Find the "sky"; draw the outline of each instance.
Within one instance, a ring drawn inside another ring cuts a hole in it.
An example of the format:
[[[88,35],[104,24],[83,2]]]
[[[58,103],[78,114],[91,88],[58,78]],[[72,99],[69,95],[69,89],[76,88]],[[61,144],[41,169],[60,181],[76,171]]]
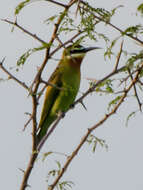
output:
[[[137,114],[129,123],[128,127],[125,126],[126,119],[129,113],[137,109],[136,99],[131,98],[121,106],[116,114],[111,117],[108,121],[97,129],[93,134],[100,138],[105,140],[108,147],[108,151],[104,148],[98,145],[94,154],[92,148],[87,144],[84,145],[71,164],[64,176],[61,180],[73,181],[75,185],[73,187],[74,190],[93,189],[103,190],[107,189],[114,190],[126,189],[135,190],[143,190],[143,182],[142,178],[143,172],[143,153],[142,149],[143,143],[143,137],[142,139],[143,130],[142,126],[143,120],[142,114]],[[1,152],[0,165],[0,175],[1,179],[0,186],[4,189],[13,189],[18,190],[20,186],[23,174],[19,169],[25,169],[31,153],[31,124],[23,133],[22,129],[28,118],[24,113],[31,112],[31,100],[26,91],[11,80],[5,80],[0,83],[0,111],[1,119],[0,148]],[[66,161],[66,157],[59,153],[64,153],[70,155],[88,129],[102,119],[107,109],[108,104],[112,99],[111,95],[102,96],[99,94],[95,93],[85,98],[84,102],[87,108],[86,112],[81,105],[77,105],[75,109],[69,111],[44,146],[36,163],[29,181],[32,190],[37,189],[47,189],[48,185],[46,181],[48,173],[51,169],[57,169],[56,161],[60,161],[62,165]],[[12,34],[10,25],[0,21],[1,34],[0,37],[0,61],[4,57],[6,57],[4,65],[21,80],[26,82],[29,85],[43,59],[43,52],[39,52],[30,57],[24,67],[20,68],[19,72],[16,71],[16,61],[23,53],[30,48],[37,47],[39,43],[16,28]],[[50,39],[50,35],[53,27],[48,28],[43,22],[48,17],[61,11],[62,10],[55,5],[42,1],[31,4],[22,10],[18,18],[18,22],[27,29],[41,37],[44,41]],[[104,50],[88,53],[83,62],[81,70],[82,76],[80,91],[78,97],[88,88],[88,83],[87,78],[93,78],[100,79],[111,71],[114,64],[104,60],[103,56]],[[123,10],[118,12],[112,22],[123,29],[128,26],[138,23],[143,24],[142,20],[138,20],[135,16],[135,9],[142,1],[127,1],[119,0],[115,1],[111,0],[96,0],[96,6],[111,9],[119,5],[124,4]],[[4,0],[0,7],[0,18],[14,20],[14,10],[20,0]],[[57,63],[53,60],[48,63],[43,76],[47,79],[53,71]],[[136,51],[138,47],[136,43],[132,41],[128,41],[127,49],[132,52]],[[52,151],[56,154],[51,154],[43,163],[42,158],[43,153]],[[107,33],[114,36],[117,33],[109,27]],[[7,79],[7,75],[0,70],[0,78]],[[37,118],[39,118],[42,105],[42,99],[39,106]],[[55,54],[55,58],[60,58],[61,52]],[[97,46],[102,44],[97,42]]]

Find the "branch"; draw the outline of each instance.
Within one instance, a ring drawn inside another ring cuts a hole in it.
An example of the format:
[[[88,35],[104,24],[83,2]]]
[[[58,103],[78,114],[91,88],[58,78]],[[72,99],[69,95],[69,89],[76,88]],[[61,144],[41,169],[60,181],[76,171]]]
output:
[[[0,62],[0,68],[8,75],[10,79],[12,79],[17,82],[17,83],[23,87],[27,90],[29,91],[29,87],[23,82],[18,79],[7,70],[3,65],[5,58]]]
[[[105,20],[102,18],[98,16],[94,15],[94,17],[100,21],[105,23],[106,24],[107,24],[113,28],[118,31],[123,35],[124,31],[119,28],[110,22],[107,22],[107,20]],[[126,33],[125,35],[134,40],[140,43],[141,44],[143,44],[143,41],[142,41],[136,37],[132,36],[131,35]],[[86,5],[86,2],[85,2],[81,0],[81,3],[85,5]],[[83,7],[80,7],[84,10],[87,11],[87,9]]]
[[[90,88],[79,98],[74,102],[73,106],[74,106],[78,103],[82,101],[85,97],[95,90],[96,87],[101,84],[101,83],[109,78],[114,75],[118,73],[124,69],[126,69],[126,66],[121,67],[120,69],[116,70],[115,69],[110,73],[104,77],[100,80],[99,80]]]
[[[116,71],[118,67],[121,56],[123,47],[123,39],[120,46],[120,50],[117,56],[117,58],[114,70]]]
[[[142,105],[139,98],[136,87],[136,84],[133,85],[135,96],[136,98],[139,106],[139,110],[142,111],[141,105],[142,107]],[[133,77],[131,72],[129,68],[128,67],[128,72],[131,79],[132,81],[133,79]]]
[[[44,0],[50,2],[63,7],[66,8],[68,5],[62,3],[52,0]]]
[[[122,34],[125,32],[119,28],[111,23],[103,20],[103,19],[95,15],[94,16],[94,17],[103,22],[107,24],[113,28],[118,31]],[[126,33],[125,35],[134,40],[140,43],[141,44],[143,44],[143,41],[139,39],[136,37],[130,35]]]
[[[32,153],[29,163],[25,172],[24,173],[23,179],[21,185],[20,190],[24,190],[27,186],[28,185],[27,182],[32,170],[36,159],[38,155],[36,144],[36,138],[37,126],[36,117],[37,107],[37,103],[36,96],[34,95],[32,95],[32,101],[33,105],[32,116],[33,125],[32,132]]]
[[[64,165],[59,174],[55,180],[52,185],[50,185],[48,190],[53,190],[54,188],[57,184],[67,169],[69,165],[74,158],[77,154],[83,145],[87,140],[88,136],[90,135],[92,131],[96,129],[96,128],[100,126],[111,116],[115,113],[116,113],[116,112],[120,106],[124,101],[125,97],[126,99],[127,94],[136,82],[137,82],[138,78],[139,75],[143,66],[143,63],[142,66],[139,68],[137,73],[135,77],[132,81],[128,88],[125,90],[123,95],[118,103],[109,114],[107,114],[96,124],[90,128],[88,130],[84,136],[82,137],[80,142],[73,152],[72,153],[71,155],[67,160]]]
[[[9,20],[5,19],[0,19],[3,21],[10,24],[15,26],[25,33],[29,35],[33,38],[37,40],[43,44],[47,44],[47,42],[46,42],[41,39],[35,34],[33,34],[18,24],[17,21],[13,22]]]

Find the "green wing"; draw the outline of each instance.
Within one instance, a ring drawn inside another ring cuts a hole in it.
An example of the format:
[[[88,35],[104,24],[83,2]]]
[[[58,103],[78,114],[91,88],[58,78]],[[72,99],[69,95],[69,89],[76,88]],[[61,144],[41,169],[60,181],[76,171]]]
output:
[[[43,128],[41,127],[43,126],[45,121],[48,117],[51,109],[60,91],[60,89],[58,89],[62,86],[61,79],[61,75],[58,67],[57,67],[53,74],[51,76],[48,82],[49,83],[55,86],[51,86],[49,85],[46,90],[44,102],[43,106],[40,120],[39,125],[38,129],[39,128]]]

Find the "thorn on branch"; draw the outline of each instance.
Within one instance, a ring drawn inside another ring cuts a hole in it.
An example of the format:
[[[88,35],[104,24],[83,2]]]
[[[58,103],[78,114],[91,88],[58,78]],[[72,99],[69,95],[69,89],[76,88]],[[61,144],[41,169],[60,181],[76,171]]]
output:
[[[31,115],[27,122],[26,122],[22,131],[25,131],[26,128],[31,121],[33,117],[32,114]]]
[[[87,112],[87,109],[84,103],[83,104],[83,100],[80,100],[79,102],[83,107]]]
[[[4,60],[5,62],[6,57],[4,57],[0,63],[0,66],[3,66]]]
[[[23,173],[25,173],[25,171],[23,169],[19,168],[18,169]]]

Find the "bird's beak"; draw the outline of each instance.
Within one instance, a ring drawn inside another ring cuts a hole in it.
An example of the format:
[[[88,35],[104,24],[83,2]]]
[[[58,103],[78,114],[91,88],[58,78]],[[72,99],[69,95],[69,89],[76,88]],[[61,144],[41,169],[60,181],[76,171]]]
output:
[[[92,50],[99,49],[103,49],[99,47],[87,47],[89,48],[84,48],[83,50],[85,53]]]

